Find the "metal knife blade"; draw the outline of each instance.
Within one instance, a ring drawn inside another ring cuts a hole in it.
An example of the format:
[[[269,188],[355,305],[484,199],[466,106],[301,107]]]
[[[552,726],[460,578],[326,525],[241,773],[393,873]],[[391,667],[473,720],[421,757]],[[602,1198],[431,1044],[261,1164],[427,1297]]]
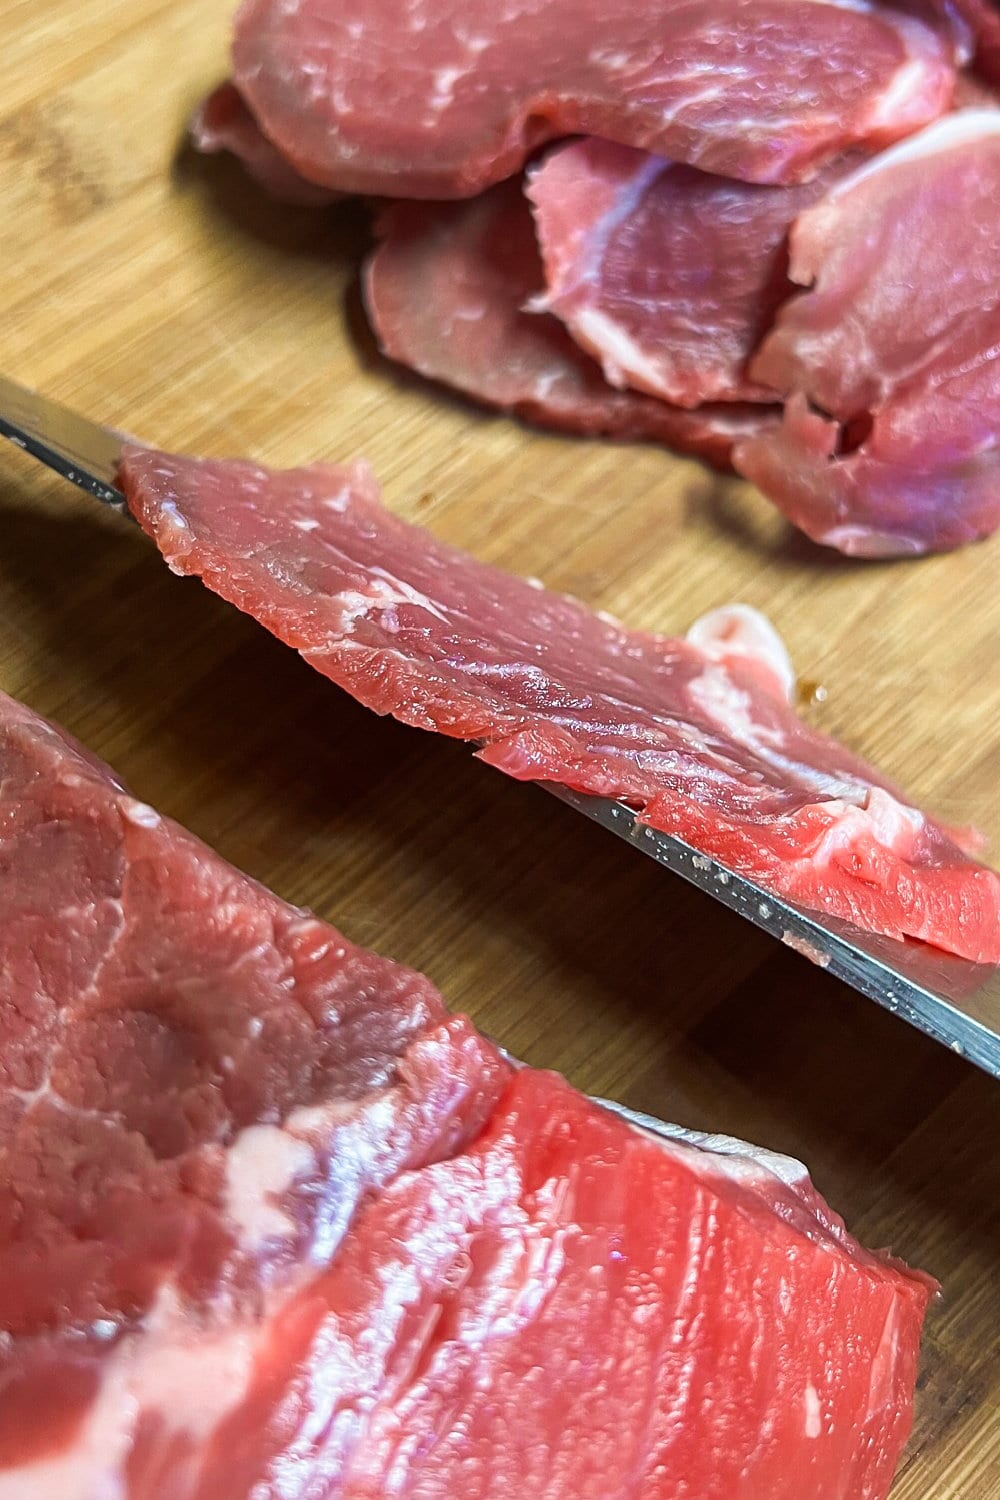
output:
[[[37,393],[0,376],[0,434],[97,499],[122,513],[127,513],[125,498],[116,485],[117,467],[125,435],[110,430]]]
[[[768,893],[733,870],[700,853],[680,839],[645,826],[635,812],[624,804],[581,794],[561,786],[549,785],[547,790],[700,889],[775,938],[994,1076],[1000,1077],[1000,967],[976,964],[920,942],[900,941],[867,932],[832,917],[809,912]]]
[[[581,794],[555,784],[545,789],[757,926],[989,1073],[1000,1078],[1000,968],[974,964],[918,942],[900,942],[870,934],[845,923],[805,911],[783,901],[671,835],[650,829],[624,804]],[[0,434],[99,500],[127,515],[126,499],[116,484],[116,469],[124,437],[0,376]]]

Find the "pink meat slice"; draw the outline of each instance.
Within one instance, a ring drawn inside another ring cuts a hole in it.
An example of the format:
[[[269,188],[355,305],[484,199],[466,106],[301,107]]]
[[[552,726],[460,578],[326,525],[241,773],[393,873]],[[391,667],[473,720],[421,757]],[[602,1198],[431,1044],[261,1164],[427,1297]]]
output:
[[[381,348],[390,357],[481,402],[543,426],[581,434],[648,440],[698,455],[720,467],[728,467],[734,440],[753,435],[777,419],[777,408],[760,409],[749,404],[714,403],[689,412],[636,392],[614,390],[553,315],[525,310],[544,290],[543,272],[530,211],[518,181],[510,181],[471,201],[439,204],[396,203],[383,212],[377,227],[381,242],[365,267],[364,292],[368,312]]]
[[[966,109],[880,156],[837,186],[798,219],[791,237],[791,278],[811,290],[784,303],[751,366],[752,375],[788,395],[783,425],[737,446],[735,464],[813,539],[860,556],[899,555],[951,548],[984,537],[1000,524],[1000,358],[1000,111]]]
[[[833,164],[808,183],[781,187],[750,184],[716,176],[611,142],[587,138],[555,148],[530,175],[528,188],[544,264],[546,289],[539,303],[560,318],[578,344],[600,362],[607,381],[617,387],[630,387],[687,408],[709,401],[775,401],[775,392],[748,377],[745,366],[792,286],[787,277],[787,234],[793,220],[847,170],[842,163]]]
[[[227,152],[239,158],[249,175],[277,201],[292,205],[321,206],[335,201],[340,195],[334,191],[318,186],[302,177],[262,132],[240,93],[231,82],[225,82],[212,92],[199,107],[191,123],[190,134],[196,149],[205,154]]]
[[[954,81],[952,38],[901,9],[849,0],[556,0],[526,6],[513,0],[439,0],[434,6],[401,0],[244,0],[235,21],[234,80],[270,139],[306,178],[344,191],[400,197],[463,198],[517,172],[535,148],[554,137],[583,133],[616,141],[725,175],[770,182],[807,178],[821,162],[855,143],[878,147],[918,128],[947,109]]]
[[[0,1327],[0,1497],[4,1500],[345,1500],[534,1494],[550,1500],[605,1500],[611,1480],[622,1500],[670,1500],[693,1474],[702,1500],[800,1500],[805,1479],[815,1500],[883,1500],[909,1427],[921,1322],[934,1283],[854,1241],[797,1163],[732,1141],[671,1130],[663,1141],[612,1117],[552,1075],[513,1068],[463,1019],[449,1016],[428,980],[353,946],[335,930],[284,904],[122,788],[107,768],[22,706],[0,695],[0,1029]]]
[[[708,616],[684,641],[631,630],[567,598],[485,565],[386,512],[367,466],[321,466],[278,473],[248,463],[199,460],[130,448],[121,476],[131,509],[176,572],[200,575],[209,587],[251,614],[325,675],[377,712],[477,743],[481,757],[516,778],[549,781],[634,804],[651,825],[680,836],[783,897],[893,937],[913,936],[978,961],[1000,961],[1000,875],[973,862],[942,827],[908,803],[894,786],[844,747],[804,725],[788,703],[795,679],[784,646],[763,616],[737,607]]]

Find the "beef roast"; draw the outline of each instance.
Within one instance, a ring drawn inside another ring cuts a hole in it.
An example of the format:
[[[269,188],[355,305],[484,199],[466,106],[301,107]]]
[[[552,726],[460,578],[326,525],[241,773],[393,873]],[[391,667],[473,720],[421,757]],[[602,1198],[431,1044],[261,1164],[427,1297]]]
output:
[[[563,1500],[674,1500],[684,1483],[703,1500],[802,1500],[883,1500],[909,1426],[920,1327],[932,1283],[854,1242],[796,1163],[711,1137],[659,1141],[609,1115],[550,1074],[514,1069],[418,975],[354,947],[335,930],[280,901],[123,789],[107,769],[54,728],[0,694],[0,1488],[2,1500],[446,1500],[518,1495]]]
[[[809,290],[785,303],[750,367],[752,375],[788,396],[783,425],[738,445],[736,466],[814,539],[858,556],[902,555],[954,547],[989,534],[1000,518],[1000,111],[968,110],[953,115],[875,159],[839,184],[798,218],[791,235],[791,276]]]
[[[645,149],[710,171],[760,181],[789,181],[808,176],[819,164],[854,143],[880,146],[918,128],[948,108],[954,81],[952,38],[901,9],[850,0],[553,0],[528,6],[507,0],[243,0],[235,22],[234,78],[265,133],[302,175],[322,186],[358,193],[427,198],[465,197],[517,172],[534,149],[553,136],[586,133]]]
[[[688,408],[707,401],[775,401],[776,392],[747,377],[746,364],[792,285],[786,277],[788,229],[799,212],[817,199],[845,168],[837,162],[808,183],[781,187],[745,183],[698,171],[634,149],[591,138],[556,147],[529,177],[528,195],[533,205],[547,286],[539,303],[560,317],[578,343],[599,361],[610,384],[631,387]]]
[[[794,674],[774,629],[752,610],[720,611],[680,640],[633,631],[571,599],[484,565],[386,512],[368,468],[321,466],[279,473],[247,463],[197,460],[134,448],[126,451],[121,475],[131,509],[177,572],[200,575],[210,587],[256,617],[316,668],[379,713],[475,742],[483,759],[516,777],[563,783],[580,791],[629,800],[651,824],[681,837],[784,897],[895,937],[917,937],[976,960],[1000,961],[1000,876],[970,860],[943,828],[912,806],[892,784],[840,745],[804,725],[788,702]]]
[[[365,301],[380,346],[390,357],[477,400],[540,425],[583,434],[655,441],[681,451],[695,453],[719,467],[728,467],[734,440],[754,435],[776,420],[777,408],[760,409],[747,404],[716,403],[689,412],[635,392],[614,390],[554,316],[526,310],[544,289],[543,273],[529,207],[516,179],[467,202],[432,204],[398,202],[383,213],[377,226],[381,241],[365,268]]]

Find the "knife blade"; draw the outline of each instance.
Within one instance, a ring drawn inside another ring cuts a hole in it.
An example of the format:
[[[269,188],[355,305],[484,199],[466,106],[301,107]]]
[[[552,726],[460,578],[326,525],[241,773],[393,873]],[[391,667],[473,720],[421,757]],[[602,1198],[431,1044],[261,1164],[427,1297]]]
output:
[[[126,498],[116,486],[117,465],[126,435],[104,427],[37,393],[0,376],[0,434],[56,472],[111,508],[127,514]]]
[[[721,863],[700,853],[677,837],[650,828],[625,804],[580,793],[548,783],[546,790],[772,936],[990,1074],[1000,1078],[1000,967],[977,965],[919,942],[898,941],[865,932],[847,923],[808,912],[778,898]],[[101,502],[127,516],[127,502],[117,486],[117,463],[125,435],[91,421],[45,397],[0,376],[0,434]]]

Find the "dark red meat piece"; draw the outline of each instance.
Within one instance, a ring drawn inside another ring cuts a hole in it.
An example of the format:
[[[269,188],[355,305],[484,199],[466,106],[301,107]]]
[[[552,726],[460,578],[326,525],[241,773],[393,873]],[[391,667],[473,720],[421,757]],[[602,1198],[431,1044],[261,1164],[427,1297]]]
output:
[[[789,396],[783,425],[737,446],[736,465],[812,538],[858,556],[902,555],[955,547],[990,534],[1000,518],[1000,111],[962,110],[884,154],[839,184],[797,220],[791,235],[791,277],[811,290],[784,303],[751,366],[751,375]]]
[[[650,1138],[579,1096],[554,1075],[512,1069],[420,976],[352,946],[334,930],[281,902],[123,790],[96,760],[14,701],[0,695],[0,1495],[10,1500],[372,1500],[480,1500],[506,1493],[580,1500],[670,1500],[693,1478],[701,1500],[800,1500],[804,1480],[814,1500],[883,1500],[909,1427],[920,1326],[933,1283],[854,1242],[795,1162],[715,1137]]]
[[[995,0],[954,0],[956,8],[970,29],[974,40],[974,68],[989,82],[1000,85],[1000,9]]]
[[[379,713],[479,743],[481,757],[515,777],[564,783],[583,792],[629,800],[653,826],[675,833],[782,896],[888,935],[918,937],[973,959],[1000,961],[1000,875],[972,862],[940,826],[911,806],[877,771],[800,721],[787,701],[794,677],[782,644],[766,621],[753,611],[733,609],[706,618],[685,641],[631,631],[571,600],[478,562],[385,512],[367,467],[314,467],[277,474],[246,463],[196,460],[131,448],[121,470],[130,507],[176,571],[200,575],[212,589],[252,614],[320,671]]]
[[[349,192],[405,197],[465,197],[517,172],[534,149],[555,136],[591,134],[729,176],[769,182],[797,180],[854,143],[876,148],[915,130],[948,109],[954,78],[952,37],[899,8],[836,0],[553,0],[529,5],[502,0],[244,0],[235,21],[234,80],[266,133],[303,176],[319,184]]]
[[[776,392],[747,377],[746,364],[792,286],[786,277],[788,231],[792,221],[847,169],[837,162],[808,183],[784,187],[749,184],[709,174],[606,141],[588,138],[555,148],[529,177],[528,195],[533,205],[547,286],[540,302],[564,322],[578,344],[598,360],[609,383],[640,390],[686,408],[710,401],[775,401]]]
[[[401,1172],[458,1151],[483,1127],[507,1082],[508,1067],[464,1019],[449,1017],[428,980],[348,944],[335,930],[284,903],[225,864],[190,835],[123,791],[104,768],[27,710],[0,694],[0,1031],[0,1495],[90,1500],[106,1495],[132,1444],[151,1445],[140,1471],[173,1447],[170,1474],[182,1472],[252,1379],[264,1305],[291,1295],[313,1268],[330,1262],[363,1196]],[[131,1475],[127,1496],[202,1494],[195,1484],[157,1492]],[[18,1472],[33,1457],[39,1473]]]
[[[583,434],[656,441],[727,468],[733,443],[776,420],[774,410],[721,402],[688,412],[636,392],[614,390],[554,316],[525,309],[543,291],[543,273],[529,208],[518,182],[512,180],[469,202],[436,204],[397,203],[384,212],[378,226],[381,241],[365,270],[365,301],[380,346],[390,357],[479,401],[544,426]]]

